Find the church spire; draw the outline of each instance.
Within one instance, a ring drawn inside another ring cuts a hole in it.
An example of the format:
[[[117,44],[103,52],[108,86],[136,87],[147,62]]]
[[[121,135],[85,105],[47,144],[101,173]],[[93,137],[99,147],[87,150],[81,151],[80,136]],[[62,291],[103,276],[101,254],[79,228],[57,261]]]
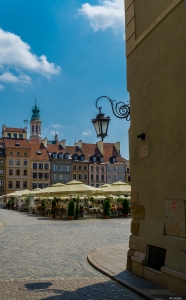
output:
[[[40,110],[38,106],[37,105],[36,98],[35,101],[35,105],[32,109],[32,115],[31,120],[40,120],[40,113],[39,115],[40,111]]]
[[[41,124],[42,122],[40,116],[40,110],[38,106],[37,105],[36,98],[35,100],[35,105],[32,109],[32,114],[30,122],[30,141],[33,142],[40,142],[41,140]]]

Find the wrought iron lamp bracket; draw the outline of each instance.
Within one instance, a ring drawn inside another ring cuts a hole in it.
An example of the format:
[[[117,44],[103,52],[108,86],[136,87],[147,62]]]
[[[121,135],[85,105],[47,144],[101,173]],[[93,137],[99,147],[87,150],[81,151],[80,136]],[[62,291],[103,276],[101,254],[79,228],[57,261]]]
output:
[[[111,104],[112,110],[114,115],[118,118],[123,119],[127,119],[125,120],[130,121],[130,106],[126,104],[123,102],[117,102],[116,100],[112,100],[107,96],[100,96],[96,101],[96,108],[99,109],[99,113],[101,114],[101,111],[102,107],[98,107],[98,101],[102,98],[107,98]]]

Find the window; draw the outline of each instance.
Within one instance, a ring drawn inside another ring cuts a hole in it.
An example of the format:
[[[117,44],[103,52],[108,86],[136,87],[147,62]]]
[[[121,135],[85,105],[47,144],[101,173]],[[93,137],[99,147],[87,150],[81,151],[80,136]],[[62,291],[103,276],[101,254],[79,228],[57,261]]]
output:
[[[69,158],[69,154],[67,153],[64,155],[65,159],[68,159]]]
[[[13,152],[10,152],[10,155],[13,155]]]
[[[59,166],[59,171],[63,171],[63,166]]]
[[[101,175],[101,179],[104,180],[104,175]]]
[[[52,180],[56,180],[57,178],[56,179],[56,174],[52,174]]]
[[[61,160],[63,158],[63,154],[61,153],[59,153],[58,156]]]
[[[44,164],[44,168],[47,169],[49,169],[49,164]]]
[[[69,166],[65,166],[65,171],[69,171]]]
[[[91,180],[94,180],[94,174],[91,174]]]
[[[113,170],[117,170],[117,167],[115,166],[114,165]]]
[[[35,172],[33,172],[33,178],[37,178],[37,173]]]
[[[96,181],[99,181],[99,174],[96,174]]]
[[[73,174],[73,180],[76,180],[76,174]]]
[[[22,139],[23,138],[23,134],[19,134],[19,138]]]
[[[16,142],[15,145],[16,146],[20,146],[20,143]]]
[[[15,138],[17,138],[17,134],[15,132],[13,135],[13,138],[17,139]]]
[[[20,170],[18,168],[16,171],[16,175],[20,176],[18,175],[20,175]]]
[[[0,161],[0,164],[3,164],[3,161]]]
[[[92,159],[93,162],[96,162],[96,156],[93,156]]]
[[[44,173],[44,178],[47,179],[49,178],[49,173]]]
[[[13,175],[13,170],[11,169],[9,169],[9,175]]]
[[[82,175],[80,174],[78,174],[78,179],[81,180],[82,179]]]
[[[9,181],[8,184],[8,188],[13,188],[13,181]]]
[[[91,165],[91,171],[95,170],[94,169],[93,165],[92,167]]]
[[[36,125],[36,133],[38,133],[38,125]]]
[[[52,157],[56,159],[57,157],[57,153],[53,153],[52,156]]]
[[[79,165],[78,169],[81,170],[81,165]]]
[[[104,167],[101,167],[101,172],[104,173]]]
[[[84,180],[87,180],[87,174],[84,174]]]
[[[34,125],[32,125],[32,132],[34,132]]]
[[[59,180],[63,180],[63,174],[59,174]]]
[[[127,172],[130,172],[130,170],[131,169],[127,168]]]
[[[43,169],[43,163],[39,163],[39,169]]]
[[[55,165],[53,165],[52,168],[53,171],[56,171],[57,170],[57,166]]]
[[[94,184],[92,184],[90,185],[94,187]]]
[[[118,169],[120,171],[124,170],[123,169],[123,167],[119,166]]]
[[[114,174],[114,180],[117,180],[117,174]]]
[[[44,188],[48,187],[49,185],[46,183],[44,183]]]
[[[27,176],[27,170],[24,170],[23,172],[24,176]]]
[[[39,183],[38,186],[41,190],[43,188],[43,184],[41,183]]]
[[[13,165],[13,159],[9,159],[9,165]]]
[[[166,249],[161,248],[149,245],[148,257],[148,261],[147,265],[148,267],[156,270],[161,271],[161,267],[163,267],[165,263],[166,251]]]
[[[112,180],[110,179],[112,179],[112,175],[108,175],[108,179]]]
[[[87,170],[87,166],[84,166],[84,170]]]
[[[20,159],[17,159],[16,161],[16,165],[20,165]]]
[[[75,155],[73,155],[73,159],[76,160],[78,159],[78,157],[75,153]]]
[[[22,164],[27,165],[27,160],[24,160],[24,163]]]
[[[43,178],[43,173],[39,173],[39,177],[40,179]]]
[[[3,174],[3,170],[0,170],[0,174]]]
[[[20,181],[16,181],[16,188],[20,188]]]
[[[37,187],[37,183],[32,183],[32,189],[38,188]]]
[[[7,136],[9,138],[11,138],[11,133],[8,133]]]
[[[0,187],[3,187],[3,180],[0,180]]]
[[[99,160],[100,163],[103,162],[103,157],[101,156],[100,155]]]
[[[123,177],[122,174],[119,174],[119,181],[122,181]]]
[[[129,175],[128,177],[128,182],[132,181],[131,180],[131,177]]]
[[[99,188],[99,184],[96,184],[96,188]]]
[[[33,163],[33,169],[37,169],[37,163]]]
[[[37,150],[39,151],[36,151],[37,155],[41,155],[42,154],[41,151]]]
[[[69,179],[69,175],[65,175],[65,180],[68,181]]]
[[[27,188],[27,181],[23,181],[23,188]]]
[[[18,157],[20,154],[20,152],[17,152]]]
[[[99,166],[96,166],[96,172],[99,173]]]
[[[76,165],[73,165],[73,170],[76,170]]]
[[[85,156],[83,155],[80,156],[80,161],[83,161],[85,158]]]
[[[24,156],[27,156],[27,153],[25,151]]]

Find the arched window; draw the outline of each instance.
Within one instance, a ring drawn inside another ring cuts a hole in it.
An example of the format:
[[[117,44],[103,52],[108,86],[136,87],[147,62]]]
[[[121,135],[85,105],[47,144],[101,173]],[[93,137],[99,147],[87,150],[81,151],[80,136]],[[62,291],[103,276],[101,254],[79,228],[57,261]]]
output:
[[[36,131],[38,134],[38,125],[36,125]]]
[[[32,132],[34,132],[34,125],[32,125]]]

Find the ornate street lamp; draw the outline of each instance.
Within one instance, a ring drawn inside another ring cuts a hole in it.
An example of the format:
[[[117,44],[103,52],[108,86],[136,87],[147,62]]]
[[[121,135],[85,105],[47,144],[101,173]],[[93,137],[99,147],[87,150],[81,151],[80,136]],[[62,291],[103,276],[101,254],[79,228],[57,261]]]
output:
[[[92,120],[92,122],[94,126],[96,131],[97,137],[101,137],[102,141],[107,136],[108,126],[110,121],[110,117],[105,117],[103,113],[101,113],[101,111],[102,107],[98,107],[97,102],[98,104],[99,99],[103,98],[107,98],[111,104],[112,109],[113,113],[116,117],[122,119],[126,119],[128,122],[130,119],[130,106],[126,104],[123,102],[118,102],[115,100],[111,100],[109,97],[105,96],[100,96],[96,101],[95,106],[96,104],[96,108],[99,110],[99,114],[96,117],[96,118]]]

